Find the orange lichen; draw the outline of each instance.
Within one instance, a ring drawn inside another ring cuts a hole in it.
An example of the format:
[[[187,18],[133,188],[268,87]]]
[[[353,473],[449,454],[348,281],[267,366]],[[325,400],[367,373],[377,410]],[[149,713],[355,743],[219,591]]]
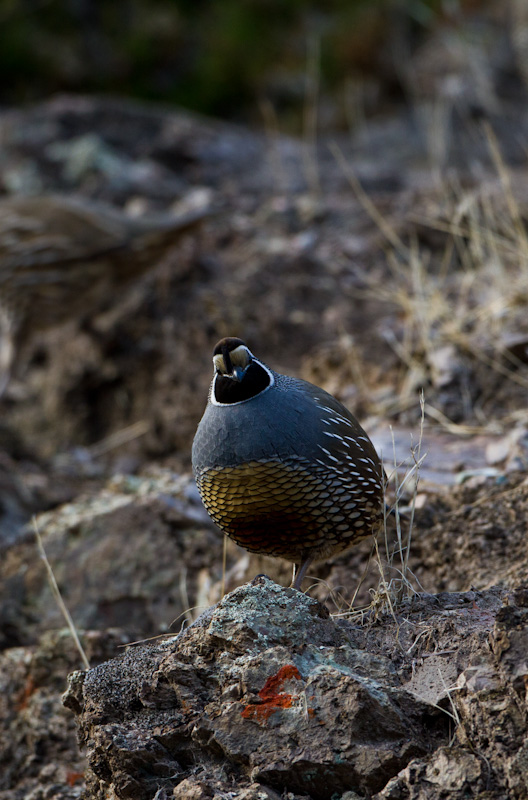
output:
[[[74,771],[68,771],[66,774],[66,780],[69,786],[71,787],[75,786],[75,784],[84,779],[84,772]]]
[[[249,704],[242,710],[241,714],[243,718],[258,721],[265,721],[274,713],[279,709],[288,708],[292,706],[293,696],[289,693],[282,691],[285,682],[289,680],[302,680],[302,676],[294,665],[289,664],[280,668],[276,674],[267,679],[263,687],[258,694],[262,701],[260,704]]]

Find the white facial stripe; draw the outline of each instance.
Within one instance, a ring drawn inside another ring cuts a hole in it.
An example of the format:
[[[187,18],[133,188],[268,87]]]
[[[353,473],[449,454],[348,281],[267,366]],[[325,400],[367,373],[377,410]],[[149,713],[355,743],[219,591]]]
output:
[[[237,366],[246,367],[253,358],[251,351],[244,345],[240,345],[230,352],[230,356],[233,366]]]
[[[223,374],[224,370],[224,362],[223,355],[221,354],[217,354],[213,356],[213,362],[215,370],[215,372],[219,372]]]

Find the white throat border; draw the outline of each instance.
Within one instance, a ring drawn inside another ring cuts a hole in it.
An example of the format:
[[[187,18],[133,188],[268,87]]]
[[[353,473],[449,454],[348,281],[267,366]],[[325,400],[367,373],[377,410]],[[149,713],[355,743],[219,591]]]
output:
[[[259,360],[251,355],[252,360],[265,370],[269,377],[270,381],[268,385],[257,394],[251,397],[232,403],[222,403],[216,400],[215,393],[215,386],[218,373],[216,373],[211,384],[210,395],[210,401],[212,405],[220,407],[231,407],[250,402],[256,398],[259,397],[272,388],[275,383],[275,378],[271,370]]]

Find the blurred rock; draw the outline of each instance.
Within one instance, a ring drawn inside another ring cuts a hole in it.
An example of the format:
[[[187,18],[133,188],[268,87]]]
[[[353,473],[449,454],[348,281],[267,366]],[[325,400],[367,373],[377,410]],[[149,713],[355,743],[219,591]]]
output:
[[[0,377],[0,392],[5,388],[11,363],[20,356],[21,348],[39,332],[71,320],[88,319],[98,311],[115,303],[127,285],[158,262],[182,237],[196,229],[206,213],[201,209],[181,217],[159,216],[153,219],[146,217],[130,217],[114,208],[75,197],[40,196],[36,197],[11,197],[0,200],[0,366],[4,366],[4,375]]]
[[[77,625],[83,628],[123,628],[133,638],[168,629],[173,622],[178,630],[184,619],[194,618],[198,595],[203,600],[202,584],[206,574],[219,582],[221,575],[222,537],[212,526],[201,504],[187,497],[188,480],[167,470],[142,477],[117,477],[103,490],[91,497],[78,498],[54,511],[37,515],[36,521],[47,556],[68,608]],[[37,550],[34,533],[29,525],[24,538],[11,546],[4,545],[5,557],[0,560],[0,644],[4,647],[35,641],[42,631],[63,626],[62,615],[50,590],[45,569]]]
[[[78,751],[72,717],[62,706],[61,697],[66,685],[67,674],[81,665],[80,657],[68,630],[48,632],[32,647],[15,647],[0,653],[0,797],[4,800],[51,797],[61,800],[73,800],[80,797],[84,782],[85,760]],[[86,632],[83,636],[84,647],[92,666],[116,655],[124,641],[122,634],[118,631]]]

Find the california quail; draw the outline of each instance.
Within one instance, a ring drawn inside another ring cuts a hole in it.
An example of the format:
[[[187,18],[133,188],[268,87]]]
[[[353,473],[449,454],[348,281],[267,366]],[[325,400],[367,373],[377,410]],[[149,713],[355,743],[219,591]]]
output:
[[[215,523],[238,544],[250,551],[283,558],[294,563],[293,585],[298,590],[310,564],[340,553],[381,528],[383,517],[383,469],[379,458],[368,436],[348,410],[328,393],[310,383],[274,372],[255,357],[240,338],[223,338],[214,349],[213,360],[215,372],[206,408],[193,441],[192,460],[196,482],[205,507]]]
[[[49,195],[37,197],[8,197],[0,200],[0,396],[7,383],[14,356],[35,333],[78,317],[83,317],[116,300],[116,292],[155,265],[162,255],[187,232],[196,228],[207,212],[201,209],[182,216],[159,214],[152,217],[134,218],[117,209],[102,203],[79,198]]]

